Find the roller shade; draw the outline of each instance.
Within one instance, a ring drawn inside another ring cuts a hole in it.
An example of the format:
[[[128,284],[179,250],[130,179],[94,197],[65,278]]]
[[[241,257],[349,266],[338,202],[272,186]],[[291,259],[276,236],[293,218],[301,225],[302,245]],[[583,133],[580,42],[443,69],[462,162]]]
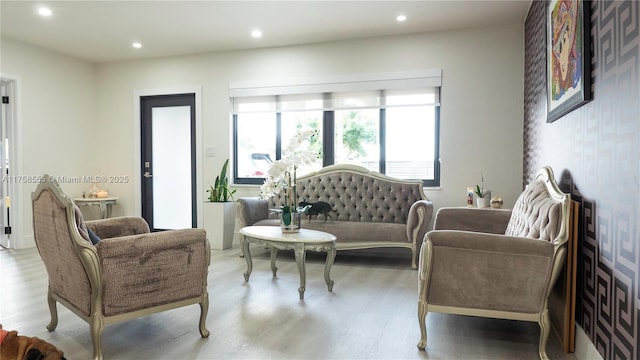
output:
[[[293,81],[289,84],[281,83],[233,83],[228,87],[234,113],[326,110],[377,108],[398,106],[439,105],[439,96],[441,81],[441,69],[419,72],[409,72],[392,75],[363,75],[347,78],[322,81]]]

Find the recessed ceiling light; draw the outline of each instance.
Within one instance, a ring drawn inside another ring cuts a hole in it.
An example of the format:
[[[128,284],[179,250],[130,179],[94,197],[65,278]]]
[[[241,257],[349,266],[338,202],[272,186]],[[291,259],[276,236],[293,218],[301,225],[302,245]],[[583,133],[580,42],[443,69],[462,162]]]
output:
[[[251,32],[251,35],[252,37],[257,39],[262,37],[263,35],[262,31],[261,31],[257,29]]]
[[[406,15],[398,15],[396,18],[397,21],[399,22],[403,22],[407,20],[407,19]]]
[[[133,42],[132,45],[132,47],[137,49],[142,48],[142,44],[139,42]]]
[[[38,8],[37,11],[39,15],[45,17],[49,17],[53,14],[51,9],[47,7],[42,6]]]

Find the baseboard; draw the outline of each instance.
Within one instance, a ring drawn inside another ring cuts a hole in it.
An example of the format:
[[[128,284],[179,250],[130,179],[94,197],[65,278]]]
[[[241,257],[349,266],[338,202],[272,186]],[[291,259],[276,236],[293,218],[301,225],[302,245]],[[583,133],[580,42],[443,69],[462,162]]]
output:
[[[596,348],[582,328],[576,324],[575,352],[576,359],[581,360],[603,360],[602,356],[599,353]]]
[[[25,235],[21,238],[18,238],[18,234],[12,234],[12,238],[10,241],[10,248],[15,249],[24,249],[36,247],[35,240],[33,233],[31,234]]]

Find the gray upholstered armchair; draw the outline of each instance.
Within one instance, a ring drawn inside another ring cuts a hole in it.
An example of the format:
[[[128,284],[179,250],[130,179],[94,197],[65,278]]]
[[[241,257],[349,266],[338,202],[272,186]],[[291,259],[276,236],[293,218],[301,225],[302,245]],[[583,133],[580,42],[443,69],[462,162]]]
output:
[[[541,330],[539,345],[539,357],[547,360],[546,345],[550,329],[548,298],[551,290],[564,264],[570,219],[569,213],[570,197],[559,190],[550,167],[545,167],[539,171],[534,181],[525,188],[512,210],[475,209],[469,208],[442,208],[437,212],[433,231],[426,233],[420,255],[418,281],[418,317],[421,333],[418,349],[425,351],[427,336],[425,319],[428,312],[433,312],[538,322]]]
[[[151,233],[144,219],[136,217],[124,217],[84,222],[79,209],[68,196],[63,193],[58,184],[52,177],[45,175],[44,180],[32,194],[33,223],[35,242],[49,277],[48,301],[52,319],[47,329],[52,332],[57,327],[57,314],[56,303],[60,303],[89,323],[93,347],[93,360],[102,359],[101,334],[105,325],[135,318],[166,310],[193,304],[200,304],[199,330],[203,338],[210,334],[205,325],[208,308],[207,275],[210,262],[209,244],[204,230],[198,229],[175,230]],[[96,237],[102,239],[94,245]]]

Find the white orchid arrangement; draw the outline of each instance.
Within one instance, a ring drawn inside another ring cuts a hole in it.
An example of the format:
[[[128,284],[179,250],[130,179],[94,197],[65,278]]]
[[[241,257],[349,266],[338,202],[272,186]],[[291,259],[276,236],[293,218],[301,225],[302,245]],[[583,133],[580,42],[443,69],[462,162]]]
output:
[[[301,149],[302,145],[308,142],[319,133],[317,130],[306,130],[298,132],[295,136],[291,138],[287,146],[283,152],[282,158],[275,161],[268,170],[268,175],[264,183],[261,187],[260,198],[267,199],[284,191],[285,201],[284,200],[283,212],[294,212],[297,210],[296,177],[296,173],[299,166],[312,164],[318,158],[318,154],[305,149]]]

